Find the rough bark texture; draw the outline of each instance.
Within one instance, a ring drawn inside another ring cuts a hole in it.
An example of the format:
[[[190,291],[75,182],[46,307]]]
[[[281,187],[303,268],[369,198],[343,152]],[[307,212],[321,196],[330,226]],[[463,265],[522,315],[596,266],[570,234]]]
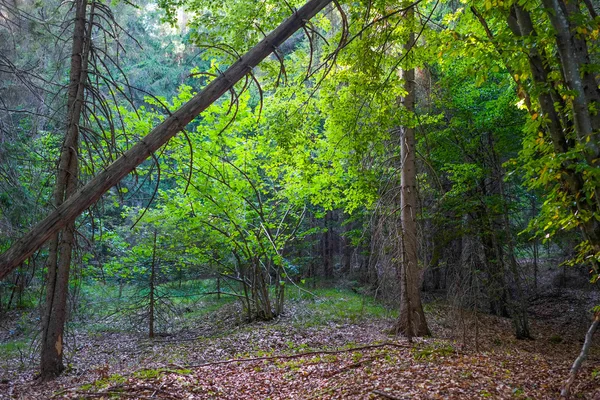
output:
[[[226,92],[288,38],[327,5],[332,0],[311,0],[278,27],[187,103],[156,127],[145,137],[89,182],[19,240],[15,242],[11,248],[0,256],[0,280],[4,277],[47,241],[50,237],[73,221],[84,211],[97,201],[102,195],[163,145],[197,116]]]
[[[567,7],[559,0],[544,0],[544,4],[549,10],[548,15],[555,30],[555,36],[565,83],[570,90],[577,94],[571,104],[567,104],[555,89],[555,85],[549,78],[548,64],[535,45],[529,48],[529,61],[531,73],[538,90],[538,99],[544,120],[544,128],[551,137],[554,150],[557,154],[566,153],[570,150],[573,144],[568,142],[565,133],[575,129],[578,140],[586,147],[585,161],[590,165],[597,167],[600,160],[597,145],[600,133],[600,114],[592,115],[589,106],[595,103],[597,108],[600,97],[599,90],[594,78],[585,67],[589,62],[589,55],[584,41],[571,31]],[[561,173],[561,178],[571,196],[576,200],[572,212],[586,212],[597,213],[600,206],[598,200],[600,189],[595,190],[595,202],[587,202],[581,195],[584,185],[584,178],[577,166],[569,161],[565,161]],[[513,9],[518,25],[508,23],[516,36],[535,37],[536,33],[529,13],[519,5],[514,5]],[[600,223],[593,218],[581,224],[581,229],[596,252],[600,252]],[[568,109],[572,110],[574,123],[564,114]],[[580,102],[586,102],[585,107]],[[562,114],[558,110],[564,110]]]
[[[592,111],[600,107],[600,89],[593,72],[589,67],[591,62],[586,42],[571,24],[573,19],[577,17],[579,11],[577,2],[568,3],[561,0],[541,0],[547,11],[548,17],[553,27],[561,68],[566,86],[573,94],[570,104],[575,130],[579,143],[584,146],[584,155],[589,165],[596,168],[600,167],[600,149],[598,145],[600,141],[600,113]],[[582,225],[585,235],[596,252],[600,252],[600,223],[593,219],[587,223]],[[596,213],[598,206],[598,198],[600,194],[600,188],[596,188],[595,192],[596,202]],[[581,207],[586,205],[577,204]],[[574,194],[578,196],[578,191]]]
[[[48,273],[47,277],[46,302],[43,317],[43,324],[40,369],[40,378],[49,379],[56,377],[64,370],[63,359],[63,348],[64,328],[67,316],[67,303],[69,275],[74,237],[74,223],[70,222],[60,233],[56,233],[52,236],[47,263]],[[55,207],[59,206],[76,191],[78,176],[78,156],[79,124],[82,111],[89,47],[86,43],[86,22],[87,0],[78,0],[76,4],[76,13],[73,37],[68,96],[68,109],[65,139],[62,146],[53,199]]]
[[[397,333],[401,333],[409,337],[418,336],[425,336],[430,334],[422,306],[420,294],[421,280],[421,273],[418,261],[418,249],[416,213],[417,209],[415,129],[410,125],[402,128],[401,149],[402,170],[401,175],[401,198],[402,252],[400,279],[401,298],[400,303],[400,314],[395,329]],[[414,112],[415,106],[415,69],[411,68],[403,72],[405,89],[407,93],[403,103],[408,112]],[[405,51],[409,51],[413,45],[415,35],[411,33],[405,46]],[[407,13],[407,19],[410,20],[415,16],[412,7]]]
[[[547,14],[555,31],[555,37],[563,75],[568,88],[573,91],[572,105],[573,117],[577,134],[580,141],[585,144],[590,157],[595,158],[599,155],[597,140],[600,135],[600,113],[590,113],[589,105],[595,103],[600,105],[600,92],[593,73],[586,67],[590,65],[590,58],[585,40],[575,32],[570,21],[574,14],[578,12],[576,2],[566,3],[561,0],[541,0],[544,5],[548,10]],[[593,135],[596,140],[586,141],[588,135]]]

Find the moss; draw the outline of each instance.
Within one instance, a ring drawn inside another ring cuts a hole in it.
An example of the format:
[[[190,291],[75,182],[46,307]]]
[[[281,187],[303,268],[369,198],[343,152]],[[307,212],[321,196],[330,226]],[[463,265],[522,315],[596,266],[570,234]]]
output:
[[[455,353],[455,349],[451,345],[444,343],[432,343],[434,344],[429,344],[421,348],[413,348],[412,353],[415,360],[432,360],[437,358],[451,355]]]

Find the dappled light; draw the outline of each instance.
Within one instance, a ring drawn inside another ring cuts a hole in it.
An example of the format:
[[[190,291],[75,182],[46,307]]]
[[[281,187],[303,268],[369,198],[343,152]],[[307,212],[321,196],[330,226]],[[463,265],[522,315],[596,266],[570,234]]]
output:
[[[154,398],[163,399],[600,399],[600,196],[600,8],[592,1],[541,0],[523,1],[478,0],[450,1],[234,0],[0,1],[0,399]]]

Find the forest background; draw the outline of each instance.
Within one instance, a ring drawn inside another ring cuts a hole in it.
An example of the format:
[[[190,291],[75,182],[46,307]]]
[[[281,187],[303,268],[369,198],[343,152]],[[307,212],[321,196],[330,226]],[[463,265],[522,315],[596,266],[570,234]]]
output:
[[[286,299],[295,293],[313,296],[321,287],[345,287],[400,311],[391,329],[410,338],[431,333],[421,301],[421,290],[460,310],[511,318],[516,338],[532,338],[529,305],[548,294],[548,288],[567,286],[568,268],[579,278],[570,286],[590,293],[584,312],[598,326],[597,285],[600,256],[600,149],[599,6],[590,1],[420,1],[405,4],[385,1],[335,2],[311,0],[312,12],[286,42],[266,43],[270,55],[238,82],[227,82],[226,95],[210,105],[148,159],[135,161],[135,169],[106,192],[85,196],[97,201],[81,215],[66,216],[60,232],[41,232],[34,226],[49,213],[66,210],[69,198],[87,193],[85,183],[104,172],[155,127],[168,126],[182,106],[229,77],[225,71],[304,3],[300,2],[238,1],[41,2],[1,1],[0,96],[0,252],[0,313],[13,323],[17,314],[23,326],[4,335],[2,340],[30,342],[41,355],[40,377],[53,378],[65,370],[64,348],[70,325],[95,315],[107,326],[154,335],[171,333],[210,296],[235,298],[240,320],[265,322],[286,315]],[[16,253],[30,229],[46,246]]]

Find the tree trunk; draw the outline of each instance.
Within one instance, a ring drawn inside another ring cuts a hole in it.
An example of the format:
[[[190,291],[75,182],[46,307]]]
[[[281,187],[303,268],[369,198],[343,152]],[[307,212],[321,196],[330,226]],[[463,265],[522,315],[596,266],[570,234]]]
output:
[[[47,262],[48,273],[46,291],[46,303],[44,311],[40,369],[40,377],[45,380],[58,376],[64,368],[63,361],[63,350],[64,328],[67,316],[67,302],[69,275],[74,237],[74,221],[69,221],[62,232],[53,234],[50,244],[49,255]],[[68,98],[67,131],[62,147],[54,194],[54,204],[57,208],[76,191],[78,176],[78,154],[79,124],[82,112],[89,47],[89,37],[86,38],[86,22],[87,0],[77,0],[76,5],[76,13],[73,37]],[[92,16],[90,12],[90,26],[88,30],[88,36],[91,31]]]
[[[401,179],[401,202],[402,248],[400,278],[400,289],[401,293],[399,318],[396,324],[395,331],[404,334],[410,338],[414,336],[426,336],[430,334],[422,307],[420,293],[420,270],[418,262],[418,251],[416,213],[417,198],[416,187],[416,165],[415,130],[410,123],[401,130],[401,158],[402,162]],[[407,94],[404,100],[404,107],[410,114],[414,113],[415,105],[415,72],[414,68],[403,71],[404,86]],[[409,52],[414,43],[415,35],[411,32],[405,46],[405,51]],[[409,22],[414,18],[414,9],[410,8],[406,16]]]
[[[528,59],[533,80],[537,87],[539,104],[544,118],[544,128],[551,137],[554,150],[557,154],[567,153],[571,147],[564,133],[574,129],[578,140],[585,149],[585,159],[590,166],[598,166],[599,161],[597,144],[600,127],[600,114],[590,115],[590,105],[600,97],[599,91],[588,69],[584,68],[589,57],[585,43],[570,30],[566,5],[558,0],[542,0],[549,10],[548,14],[555,31],[561,66],[567,87],[575,93],[572,106],[574,125],[565,114],[569,106],[555,89],[555,84],[550,80],[546,62],[535,45],[530,45]],[[570,161],[563,161],[560,178],[565,184],[566,190],[574,199],[573,213],[597,213],[600,206],[599,199],[600,189],[595,189],[595,201],[585,201],[586,197],[582,195],[585,180],[580,171],[581,167]],[[517,24],[508,24],[516,37],[536,38],[536,33],[529,13],[519,5],[513,5],[513,13]],[[585,237],[591,244],[595,252],[600,252],[600,223],[592,218],[579,224]],[[529,40],[524,43],[535,43],[535,41]],[[586,106],[581,105],[584,101],[588,102]],[[562,114],[557,110],[565,110]]]
[[[149,285],[149,338],[154,338],[155,312],[155,297],[156,259],[157,237],[157,230],[154,231],[153,248],[151,267],[151,271]]]
[[[572,93],[571,107],[575,130],[579,143],[582,147],[585,158],[590,167],[596,168],[600,167],[600,149],[598,145],[600,138],[600,113],[595,110],[600,101],[600,91],[594,72],[590,68],[591,62],[586,42],[571,24],[573,19],[579,11],[579,2],[569,4],[561,0],[542,0],[549,19],[555,31],[555,36],[562,73],[567,87]],[[595,252],[600,252],[600,222],[591,217],[589,222],[583,225],[584,232]],[[600,207],[600,188],[596,187],[594,191],[596,208]],[[576,199],[580,193],[576,193]]]
[[[325,216],[324,223],[326,231],[323,235],[322,246],[323,267],[324,275],[325,280],[332,280],[334,277],[333,252],[333,227],[334,223],[332,215],[332,211],[327,211]]]
[[[328,4],[332,0],[311,0],[301,8],[212,82],[193,98],[155,128],[145,137],[89,182],[37,225],[27,234],[16,242],[4,253],[0,256],[0,280],[4,277],[41,246],[58,231],[74,221],[76,217],[97,201],[101,196],[163,145],[203,111],[230,89],[266,57]]]

